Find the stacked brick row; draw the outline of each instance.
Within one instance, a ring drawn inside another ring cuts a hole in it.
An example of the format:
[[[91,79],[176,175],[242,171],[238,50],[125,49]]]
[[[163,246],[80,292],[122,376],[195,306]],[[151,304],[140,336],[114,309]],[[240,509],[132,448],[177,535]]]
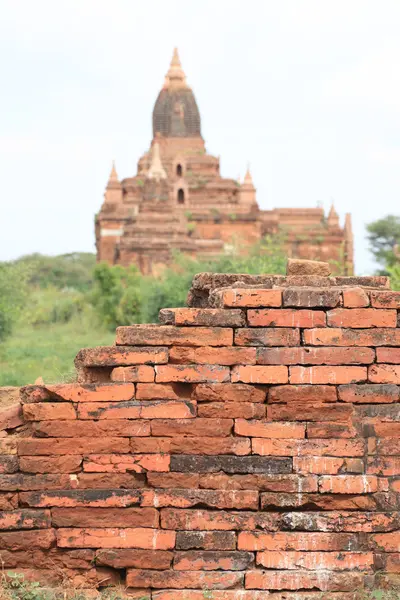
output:
[[[332,286],[327,278],[318,278],[319,287],[308,287],[297,277],[296,286],[233,288],[211,290],[210,308],[182,308],[161,310],[161,325],[142,325],[118,328],[114,347],[81,350],[76,360],[81,383],[22,388],[21,392],[22,419],[12,422],[4,416],[0,450],[0,558],[6,570],[18,570],[38,580],[52,583],[65,576],[74,586],[102,586],[122,582],[134,597],[158,600],[249,600],[320,599],[350,600],[357,589],[400,584],[400,330],[397,326],[400,294],[384,288]]]

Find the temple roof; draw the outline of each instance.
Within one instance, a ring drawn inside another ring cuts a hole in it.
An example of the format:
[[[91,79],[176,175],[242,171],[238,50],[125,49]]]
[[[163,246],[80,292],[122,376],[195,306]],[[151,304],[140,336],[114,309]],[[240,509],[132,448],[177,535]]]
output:
[[[157,133],[167,137],[196,137],[201,136],[201,129],[200,116],[196,101],[193,92],[187,84],[185,75],[180,62],[177,49],[175,48],[169,70],[166,75],[164,85],[157,98],[153,112],[153,136],[156,136]]]

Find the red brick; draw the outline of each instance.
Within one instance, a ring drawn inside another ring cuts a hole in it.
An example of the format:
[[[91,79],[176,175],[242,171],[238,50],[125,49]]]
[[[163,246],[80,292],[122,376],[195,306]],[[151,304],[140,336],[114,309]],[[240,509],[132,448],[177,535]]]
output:
[[[207,308],[172,308],[170,309],[162,309],[160,312],[160,322],[165,325],[187,326],[226,327],[239,327],[246,323],[243,311],[235,309]]]
[[[266,398],[266,390],[259,387],[239,383],[233,384],[221,384],[204,383],[195,386],[193,395],[196,400],[210,402],[239,402],[264,403]]]
[[[164,570],[170,567],[174,555],[172,552],[159,550],[159,551],[135,549],[114,549],[112,550],[100,550],[96,552],[96,564],[109,566],[116,569],[121,569],[129,567],[140,568],[138,569],[147,568]]]
[[[400,384],[400,365],[388,365],[383,364],[379,365],[371,365],[368,370],[368,377],[371,382],[376,383],[385,383]]]
[[[117,472],[121,473],[130,472],[135,472],[139,473],[148,471],[165,472],[169,472],[170,457],[166,455],[155,454],[123,455],[114,454],[110,455],[106,454],[100,454],[96,455],[90,455],[86,456],[83,465],[84,472]]]
[[[241,509],[258,510],[258,491],[240,491],[236,490],[230,491],[219,491],[199,489],[195,490],[177,489],[170,489],[165,491],[161,490],[143,490],[142,495],[141,506],[161,507],[192,508],[197,506],[201,507],[225,509]]]
[[[265,405],[257,404],[246,402],[211,402],[209,403],[202,403],[198,405],[198,416],[206,418],[225,418],[232,419],[237,418],[252,419],[263,418],[265,417],[266,409]]]
[[[60,402],[58,403],[40,403],[24,404],[22,408],[24,419],[28,421],[57,420],[71,420],[76,419],[76,413],[72,404]]]
[[[400,438],[394,437],[392,438],[388,437],[383,439],[377,439],[376,444],[374,442],[371,449],[371,444],[369,447],[369,453],[375,453],[383,455],[400,455]],[[370,443],[375,441],[373,438],[369,438]]]
[[[327,456],[354,457],[363,456],[365,451],[363,440],[331,439],[293,440],[252,438],[252,449],[254,454],[259,454],[263,456]]]
[[[76,455],[64,455],[66,456],[46,457],[38,457],[20,456],[20,469],[22,472],[33,473],[73,473],[81,470],[82,456]]]
[[[399,526],[400,517],[398,513],[380,512],[368,512],[336,510],[331,510],[328,512],[317,511],[311,512],[304,512],[288,513],[284,515],[283,520],[285,528],[300,531],[314,531],[335,532],[340,530],[340,532],[363,533],[396,530]],[[360,540],[362,544],[362,538]]]
[[[325,510],[329,511],[334,510],[349,510],[353,511],[366,510],[370,511],[375,510],[377,505],[375,499],[367,495],[341,495],[308,493],[304,493],[300,487],[300,492],[294,493],[261,493],[261,508],[264,510],[280,510],[284,509],[285,511],[302,508],[307,511],[311,509],[316,511]],[[294,516],[296,519],[297,510]],[[355,512],[356,516],[359,513]]]
[[[262,328],[245,328],[235,330],[234,340],[236,346],[298,346],[300,343],[300,333],[298,329],[286,328]]]
[[[163,365],[156,367],[156,383],[163,383],[175,382],[188,383],[197,383],[201,382],[220,383],[230,381],[230,372],[228,367],[226,367],[215,365]]]
[[[398,552],[400,547],[400,531],[395,532],[383,533],[371,536],[371,540],[378,549],[388,552]]]
[[[22,413],[22,408],[20,402],[0,409],[0,431],[8,429],[12,429],[24,424],[24,421]],[[255,357],[255,349],[253,349],[254,355]]]
[[[52,522],[57,528],[62,527],[109,527],[111,523],[115,527],[149,527],[154,528],[159,526],[159,513],[153,508],[138,508],[134,507],[126,508],[98,508],[74,507],[72,508],[52,508]]]
[[[123,366],[114,368],[111,373],[111,380],[115,382],[154,382],[155,374],[154,367],[146,365],[140,365],[136,366]]]
[[[394,310],[379,310],[372,308],[356,308],[354,309],[338,308],[327,312],[327,321],[329,326],[334,327],[347,327],[358,328],[381,327],[396,327],[397,323],[397,312]]]
[[[257,348],[257,364],[278,365],[335,365],[358,364],[369,364],[375,361],[375,352],[370,348],[359,348],[349,347],[345,348],[331,347],[300,347],[296,348]]]
[[[235,420],[235,434],[238,435],[253,437],[280,438],[287,438],[292,439],[305,437],[305,425],[296,423],[289,423],[285,422],[281,423],[275,422],[268,422],[256,420],[254,421],[242,419]]]
[[[203,531],[212,530],[226,531],[246,529],[248,530],[259,529],[266,529],[272,531],[278,527],[276,515],[269,513],[238,511],[240,512],[229,511],[209,511],[200,509],[194,510],[163,508],[161,511],[161,525],[164,529],[187,530]]]
[[[319,489],[320,493],[349,494],[363,494],[376,492],[378,489],[376,476],[370,475],[347,475],[327,476],[322,476],[319,481]]]
[[[386,291],[381,290],[377,291],[371,291],[371,302],[372,306],[376,308],[393,309],[400,309],[400,292],[392,291]]]
[[[140,500],[140,493],[136,490],[112,489],[99,490],[83,489],[75,489],[71,490],[63,490],[28,492],[20,492],[20,503],[32,507],[125,507],[139,504]]]
[[[139,548],[157,550],[168,550],[174,548],[176,535],[174,531],[158,530],[150,528],[66,528],[57,530],[57,545],[61,548]]]
[[[238,307],[242,308],[255,307],[280,307],[282,303],[282,291],[273,289],[253,289],[228,289],[223,291],[221,295],[221,301],[223,306],[230,307]]]
[[[374,422],[373,425],[374,434],[378,437],[400,437],[400,422]]]
[[[180,589],[185,588],[222,589],[237,587],[243,584],[243,574],[239,572],[234,572],[230,571],[220,572],[190,571],[174,571],[138,570],[128,569],[127,573],[126,582],[127,586],[135,588],[151,586],[153,588],[176,588]]]
[[[51,548],[48,552],[38,549],[17,550],[14,553],[7,550],[2,551],[2,562],[5,567],[9,568],[22,567],[26,567],[47,568],[50,562],[53,567],[60,568],[90,569],[95,556],[94,551],[87,549],[82,550],[60,551],[55,548]]]
[[[400,346],[400,329],[388,328],[382,328],[367,330],[358,330],[335,328],[328,328],[324,329],[318,328],[303,331],[304,344],[308,345],[327,346],[363,346],[386,346],[391,345],[396,346]]]
[[[232,382],[240,382],[260,384],[274,384],[287,383],[288,379],[288,369],[284,366],[235,366],[232,370]]]
[[[55,400],[62,400],[76,402],[109,402],[126,401],[134,398],[135,389],[134,385],[130,383],[125,383],[117,384],[88,384],[84,385],[74,384],[65,384],[49,385],[44,388],[44,392],[48,393],[50,397]]]
[[[210,550],[234,550],[236,547],[236,532],[232,531],[178,531],[176,538],[176,549],[179,550],[197,549]]]
[[[313,423],[311,422],[307,424],[307,438],[356,438],[359,434],[357,430],[354,426],[350,424],[332,423]]]
[[[267,407],[267,415],[268,419],[277,420],[299,421],[338,422],[347,423],[353,414],[353,407],[349,405],[325,404],[301,402],[292,405],[274,404]]]
[[[324,327],[326,324],[326,317],[325,312],[316,310],[298,309],[288,309],[262,309],[248,310],[248,322],[250,326],[261,327],[284,327],[301,328]]]
[[[356,473],[362,473],[364,467],[362,459],[319,456],[309,456],[305,457],[293,457],[293,468],[295,472],[309,474],[307,473],[334,475],[351,472]]]
[[[173,488],[179,488],[194,489],[199,487],[200,474],[176,473],[147,473],[147,479],[148,485],[155,488],[164,488],[168,489]]]
[[[327,551],[348,551],[349,548],[358,549],[357,535],[346,533],[305,532],[275,532],[271,533],[255,531],[256,532],[243,531],[238,534],[238,550],[258,551],[262,550],[279,551]]]
[[[400,348],[382,347],[384,348],[377,348],[376,352],[377,356],[377,363],[387,363],[400,364]]]
[[[51,527],[50,513],[49,511],[24,509],[0,512],[0,530],[10,530],[19,529],[23,530],[28,529],[43,529]]]
[[[170,438],[153,438],[149,440],[143,446],[143,439],[131,440],[131,448],[133,452],[137,452],[142,448],[146,448],[148,452],[154,443],[154,451],[159,448],[163,448],[160,451],[176,454],[200,455],[233,454],[241,456],[250,454],[251,450],[250,441],[242,438],[228,437],[217,438],[213,437],[192,437],[177,436]]]
[[[41,530],[32,530],[24,531],[23,536],[19,531],[7,532],[0,532],[0,548],[3,550],[10,550],[14,551],[21,550],[29,550],[32,548],[37,548],[48,549],[53,546],[56,539],[55,532],[53,529],[45,529]]]
[[[283,403],[304,402],[316,402],[320,403],[325,402],[336,402],[337,398],[336,388],[331,386],[323,385],[319,386],[315,385],[305,385],[301,386],[293,385],[287,385],[283,386],[278,386],[270,388],[268,398],[268,403]]]
[[[376,403],[388,403],[397,402],[399,399],[399,392],[400,388],[394,385],[379,385],[367,384],[365,385],[347,385],[339,386],[338,391],[339,399],[344,402],[373,404]]]
[[[343,306],[346,308],[363,308],[369,306],[369,297],[366,291],[362,288],[356,288],[343,289]]]
[[[4,456],[0,456],[0,474],[7,474],[16,473],[19,469],[19,460],[17,456],[13,455],[6,455]]]
[[[221,346],[232,345],[233,337],[232,329],[213,327],[180,327],[156,325],[131,325],[133,326],[118,327],[116,331],[116,345],[145,345],[149,346],[156,345],[169,346],[173,345],[196,346]]]
[[[318,488],[317,482],[317,478],[312,476],[306,477],[291,474],[287,475],[270,475],[262,474],[240,475],[228,475],[224,473],[214,473],[210,474],[202,474],[200,477],[200,488],[206,488],[228,490],[248,490],[252,489],[261,491],[288,492],[298,494],[299,490],[303,492],[316,492]]]
[[[400,573],[400,553],[391,553],[386,556],[385,567],[385,572],[390,573]]]
[[[135,348],[130,346],[125,347],[121,346],[110,346],[106,347],[88,348],[80,350],[75,360],[75,364],[90,367],[126,366],[140,364],[164,364],[168,362],[168,348],[162,347],[139,347]]]
[[[17,439],[10,436],[5,438],[0,438],[0,454],[7,455],[15,455],[17,452]]]
[[[140,454],[142,453],[153,454],[157,454],[170,453],[171,447],[172,438],[168,437],[150,437],[148,438],[131,438],[130,442],[131,444],[131,452]]]
[[[172,347],[170,350],[170,359],[171,363],[177,363],[186,364],[190,363],[201,364],[210,364],[224,365],[228,366],[238,364],[256,364],[256,349],[252,348],[238,347],[232,346],[230,347]]]
[[[80,473],[75,475],[61,474],[43,474],[29,475],[21,473],[10,475],[0,475],[0,491],[26,491],[69,490],[79,488],[84,489],[95,489],[126,488],[130,489],[144,486],[144,476],[140,474],[98,474]]]
[[[240,593],[238,590],[213,590],[212,595],[212,600],[266,600],[264,591],[248,590],[244,590],[240,589]],[[204,594],[207,593],[203,590],[180,590],[167,591],[169,590],[159,592],[153,591],[153,600],[205,600]],[[284,596],[275,594],[270,596],[270,600],[288,600]],[[307,597],[297,593],[297,600],[312,600],[308,593]],[[353,600],[350,596],[346,598],[342,595],[338,598],[331,598],[328,600]],[[237,596],[239,592],[241,596]]]
[[[196,403],[187,401],[183,402],[168,401],[142,402],[133,401],[124,403],[110,403],[109,405],[97,403],[88,403],[78,407],[78,414],[81,419],[150,419],[154,418],[163,419],[171,419],[194,418],[196,410]]]
[[[110,453],[114,452],[125,453],[129,452],[129,440],[124,438],[104,438],[99,439],[89,438],[53,438],[49,439],[29,438],[22,438],[18,440],[18,454],[22,456],[53,455],[76,454],[80,455],[90,453]]]
[[[142,420],[120,420],[88,421],[43,421],[39,423],[35,423],[33,427],[35,434],[39,437],[100,437],[107,437],[111,436],[115,437],[150,436],[150,422]]]
[[[183,436],[202,437],[225,437],[231,434],[233,427],[233,419],[209,419],[195,418],[197,419],[157,420],[151,420],[151,434],[154,436],[166,436],[171,437],[185,435]]]
[[[363,578],[362,574],[352,573],[329,573],[317,571],[298,570],[288,571],[258,571],[247,571],[245,583],[247,589],[254,589],[291,590],[306,589],[326,591],[351,591],[359,589],[363,584]]]
[[[143,383],[139,383],[137,386],[136,400],[180,400],[189,399],[191,394],[191,386],[186,384],[176,383],[169,384]]]
[[[210,571],[222,570],[223,571],[240,571],[245,570],[252,566],[254,562],[254,557],[252,553],[244,552],[237,552],[227,551],[223,552],[207,551],[185,551],[175,553],[174,566],[174,570],[181,571],[199,570]]]
[[[290,368],[290,382],[296,384],[340,384],[353,383],[359,381],[367,380],[367,367],[347,366],[330,366],[298,367],[294,366]]]
[[[333,308],[339,305],[341,301],[341,290],[332,288],[295,288],[291,287],[283,291],[283,305],[286,307],[315,308]]]

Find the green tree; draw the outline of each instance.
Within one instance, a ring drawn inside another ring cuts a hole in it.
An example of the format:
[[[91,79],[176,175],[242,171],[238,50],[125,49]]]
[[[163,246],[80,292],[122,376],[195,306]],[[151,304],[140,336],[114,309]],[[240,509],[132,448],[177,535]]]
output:
[[[388,268],[393,266],[399,260],[395,253],[396,246],[400,244],[400,216],[389,215],[384,218],[378,220],[367,225],[367,237],[371,251],[379,265],[383,267],[381,274],[388,274]]]
[[[14,262],[26,268],[29,272],[29,283],[35,287],[45,288],[52,287],[60,289],[68,288],[80,291],[87,291],[93,286],[93,270],[96,264],[96,256],[92,253],[78,253],[73,253],[55,256],[49,256],[38,254],[39,253],[24,256]]]
[[[3,263],[0,263],[0,341],[4,340],[7,336],[11,334],[14,324],[18,319],[26,301],[28,293],[27,280],[27,271],[20,265],[13,263]]]

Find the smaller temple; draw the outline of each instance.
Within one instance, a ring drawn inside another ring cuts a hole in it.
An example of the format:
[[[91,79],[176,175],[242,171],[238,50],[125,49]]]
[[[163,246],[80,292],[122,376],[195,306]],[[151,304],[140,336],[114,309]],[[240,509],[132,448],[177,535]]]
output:
[[[265,236],[284,232],[288,256],[329,261],[347,274],[353,273],[353,239],[350,214],[346,215],[344,228],[340,226],[339,216],[333,205],[327,218],[322,208],[284,208],[261,210],[257,202],[256,191],[249,167],[242,182],[221,176],[219,158],[208,154],[201,133],[201,118],[193,91],[188,85],[176,48],[171,63],[153,110],[153,137],[150,148],[138,161],[137,174],[120,181],[113,163],[101,210],[96,217],[96,234],[97,260],[116,264],[136,264],[144,274],[156,273],[170,262],[175,250],[201,258],[214,257],[235,245],[243,249],[258,242]]]

